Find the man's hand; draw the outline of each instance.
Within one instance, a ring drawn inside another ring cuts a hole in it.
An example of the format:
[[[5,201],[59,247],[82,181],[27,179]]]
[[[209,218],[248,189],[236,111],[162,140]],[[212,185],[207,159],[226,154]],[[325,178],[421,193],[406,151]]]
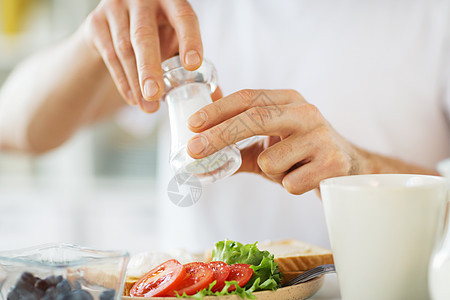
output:
[[[204,107],[190,117],[189,126],[192,131],[200,133],[191,139],[188,145],[188,153],[194,158],[203,158],[227,146],[255,135],[266,135],[265,140],[248,146],[241,151],[243,162],[239,172],[254,172],[283,185],[288,192],[295,194],[301,194],[318,187],[321,180],[332,177],[357,174],[380,173],[412,173],[437,175],[436,171],[408,163],[396,158],[388,157],[364,150],[353,145],[336,132],[315,106],[309,103],[295,90],[241,90]]]
[[[243,164],[239,171],[255,172],[283,185],[290,193],[301,194],[317,187],[322,179],[335,176],[360,173],[358,161],[359,154],[357,149],[338,134],[324,118],[316,107],[309,103],[297,92],[293,90],[242,90],[203,108],[189,119],[190,128],[195,132],[202,132],[189,142],[188,147],[189,154],[195,158],[201,158],[209,155],[229,145],[255,135],[267,135],[267,138],[242,150]]]
[[[103,0],[95,10],[90,14],[85,23],[86,37],[102,58],[110,73],[120,94],[129,104],[138,105],[146,112],[155,112],[159,106],[158,100],[162,95],[164,87],[162,76],[161,61],[174,55],[179,52],[183,66],[189,70],[195,70],[200,66],[203,58],[203,51],[198,21],[196,15],[186,0]]]

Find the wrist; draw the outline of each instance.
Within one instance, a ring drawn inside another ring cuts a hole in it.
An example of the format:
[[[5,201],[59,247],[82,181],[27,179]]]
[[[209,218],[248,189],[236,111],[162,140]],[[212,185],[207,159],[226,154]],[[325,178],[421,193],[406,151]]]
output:
[[[355,146],[353,146],[354,150],[354,154],[352,156],[352,166],[351,175],[366,174],[374,174],[379,173],[379,170],[377,170],[374,155],[371,153],[365,150]]]

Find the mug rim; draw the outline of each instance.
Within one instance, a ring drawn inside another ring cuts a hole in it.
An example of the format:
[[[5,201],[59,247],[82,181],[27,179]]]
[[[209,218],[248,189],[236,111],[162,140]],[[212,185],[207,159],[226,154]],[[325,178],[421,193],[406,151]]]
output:
[[[377,189],[381,187],[384,189],[401,189],[405,188],[412,189],[420,189],[448,185],[449,181],[445,177],[432,175],[418,174],[362,174],[358,175],[348,175],[328,178],[321,181],[320,186],[321,189],[330,188],[351,189],[355,190],[364,189]],[[403,179],[402,183],[398,183],[392,182],[392,184],[381,184],[376,180],[382,178],[385,180],[390,178],[395,179]],[[419,182],[412,182],[413,178],[426,179]],[[355,181],[362,180],[359,182]]]

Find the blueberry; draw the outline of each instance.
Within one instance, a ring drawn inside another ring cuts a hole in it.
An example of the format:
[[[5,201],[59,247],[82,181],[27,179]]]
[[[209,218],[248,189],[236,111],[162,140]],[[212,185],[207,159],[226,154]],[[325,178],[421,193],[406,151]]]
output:
[[[71,287],[69,281],[65,279],[64,279],[56,285],[56,289],[59,295],[60,294],[66,294],[71,291]]]
[[[50,286],[47,281],[42,279],[38,279],[35,283],[34,285],[35,287],[36,288],[43,291],[48,290],[46,289]]]
[[[56,287],[55,287],[52,286],[47,289],[43,298],[48,299],[55,299],[55,298],[57,294],[57,292]]]
[[[83,288],[81,287],[81,283],[78,281],[74,281],[72,284],[72,289],[75,290]]]
[[[25,273],[22,273],[19,279],[20,282],[26,283],[32,285],[36,282],[37,279],[34,276],[34,275],[28,272],[23,272]]]
[[[88,292],[84,290],[80,289],[76,290],[74,290],[65,295],[61,298],[57,297],[59,298],[56,300],[93,300],[93,299],[92,295]]]
[[[64,279],[63,278],[62,276],[57,276],[51,275],[53,276],[50,276],[46,278],[45,279],[45,280],[48,284],[50,286],[55,286]]]
[[[30,273],[23,273],[16,283],[15,287],[22,290],[26,290],[30,292],[34,291],[34,285],[36,281],[36,278]]]
[[[44,297],[45,291],[37,288],[34,288],[33,292],[32,292],[36,297],[36,298],[40,299],[43,295]]]
[[[99,297],[100,300],[113,300],[115,295],[115,290],[110,289],[108,290],[107,290],[101,293]]]
[[[7,300],[18,300],[19,298],[19,296],[15,289],[11,290],[7,295]]]
[[[16,287],[8,294],[7,299],[10,300],[36,300],[39,298],[31,292],[27,291],[28,290],[23,290]]]

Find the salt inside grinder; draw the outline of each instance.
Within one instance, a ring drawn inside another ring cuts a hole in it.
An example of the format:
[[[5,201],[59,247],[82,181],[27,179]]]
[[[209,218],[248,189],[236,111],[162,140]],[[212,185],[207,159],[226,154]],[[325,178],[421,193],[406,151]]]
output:
[[[206,105],[212,103],[211,95],[217,87],[217,75],[214,67],[209,61],[204,60],[200,68],[194,71],[187,71],[182,65],[178,55],[167,60],[162,63],[162,68],[164,72],[165,91],[164,98],[168,107],[171,135],[170,165],[176,175],[186,173],[195,175],[202,183],[211,183],[229,176],[238,170],[242,162],[240,152],[236,145],[230,145],[209,156],[202,159],[193,159],[187,152],[187,143],[195,134],[188,127],[187,121],[190,116]]]

